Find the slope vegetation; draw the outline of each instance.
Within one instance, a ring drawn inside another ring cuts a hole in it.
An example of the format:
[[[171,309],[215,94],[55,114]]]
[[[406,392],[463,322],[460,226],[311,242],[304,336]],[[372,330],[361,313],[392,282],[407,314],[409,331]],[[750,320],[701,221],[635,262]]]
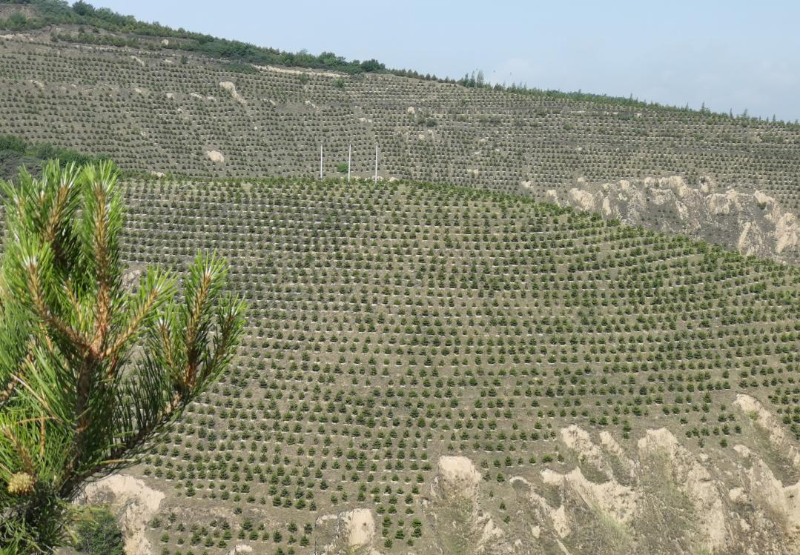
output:
[[[216,248],[232,262],[233,282],[251,303],[249,328],[234,371],[197,404],[131,476],[144,482],[134,488],[166,495],[144,531],[152,552],[227,554],[238,545],[258,553],[339,553],[358,546],[386,553],[433,553],[468,546],[477,552],[560,553],[559,543],[572,553],[653,552],[667,522],[673,538],[664,553],[739,553],[748,525],[759,531],[764,553],[791,553],[797,538],[791,488],[798,482],[800,309],[798,269],[745,258],[678,237],[668,237],[518,197],[473,190],[403,183],[354,183],[302,181],[143,181],[128,183],[131,218],[125,253],[133,273],[155,259],[181,268],[199,248]],[[442,474],[454,474],[461,489],[442,486]],[[704,483],[716,480],[698,495],[685,483]],[[592,523],[600,532],[590,534],[582,523]]]

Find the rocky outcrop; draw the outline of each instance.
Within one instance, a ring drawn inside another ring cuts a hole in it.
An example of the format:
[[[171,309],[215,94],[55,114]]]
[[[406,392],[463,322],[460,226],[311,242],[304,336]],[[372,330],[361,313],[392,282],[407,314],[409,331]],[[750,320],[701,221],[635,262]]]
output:
[[[227,555],[240,555],[253,553],[253,549],[250,546],[241,544],[243,545],[236,545]]]
[[[707,464],[679,443],[676,437],[668,429],[647,430],[646,435],[638,441],[639,458],[645,471],[655,473],[647,479],[666,479],[664,485],[675,489],[683,498],[693,517],[694,525],[691,535],[686,543],[713,553],[723,552],[734,545],[729,514],[723,502],[724,488],[720,482],[714,480]],[[645,487],[642,495],[648,495]]]
[[[439,494],[445,499],[463,499],[471,502],[476,499],[478,487],[481,481],[481,476],[470,459],[460,456],[442,456],[438,463],[438,473],[434,487],[439,489]]]
[[[376,539],[376,528],[374,516],[371,510],[363,508],[359,508],[337,514],[325,515],[318,518],[315,525],[315,555],[337,555],[341,553],[365,555],[380,555],[379,551],[373,545]]]
[[[157,514],[164,497],[163,493],[149,487],[141,480],[131,476],[123,475],[112,475],[87,485],[77,502],[87,504],[108,506],[116,516],[124,537],[125,551],[126,555],[154,555],[155,550],[145,534],[147,523]]]
[[[622,445],[607,431],[595,434],[575,425],[561,429],[559,435],[563,462],[549,464],[537,470],[521,468],[522,473],[510,476],[505,490],[487,475],[483,476],[469,458],[449,456],[441,457],[424,506],[434,532],[434,545],[422,552],[453,553],[598,554],[640,554],[787,555],[800,553],[800,482],[790,471],[800,471],[797,444],[776,418],[754,397],[739,394],[734,404],[744,422],[751,422],[753,428],[744,430],[741,437],[752,445],[739,444],[720,450],[700,450],[679,440],[677,435],[665,428],[650,429]],[[499,512],[497,499],[503,500]]]
[[[446,553],[462,553],[466,555],[484,555],[516,553],[515,546],[508,542],[506,532],[498,526],[491,513],[485,510],[480,492],[482,476],[470,459],[460,456],[444,456],[439,459],[436,477],[431,485],[431,496],[424,502],[425,510],[436,536],[437,545]]]
[[[746,193],[731,189],[720,193],[709,179],[701,179],[697,185],[688,185],[682,177],[648,178],[637,181],[623,180],[615,183],[593,184],[578,179],[577,186],[561,192],[551,190],[546,193],[545,200],[584,211],[596,212],[608,218],[615,218],[629,225],[640,226],[663,232],[684,234],[732,249],[741,253],[795,264],[800,262],[800,223],[795,215],[782,209],[776,200],[760,191]]]
[[[749,416],[753,423],[758,429],[758,436],[766,439],[770,448],[785,455],[790,466],[800,469],[800,451],[795,442],[784,429],[776,417],[770,412],[756,399],[748,395],[738,394],[733,405]]]
[[[212,161],[216,163],[225,163],[225,157],[221,152],[214,150],[210,151],[206,151],[206,156]]]
[[[239,94],[234,83],[226,81],[227,82],[220,82],[220,87],[227,91],[235,101],[243,105],[247,105],[247,101]]]

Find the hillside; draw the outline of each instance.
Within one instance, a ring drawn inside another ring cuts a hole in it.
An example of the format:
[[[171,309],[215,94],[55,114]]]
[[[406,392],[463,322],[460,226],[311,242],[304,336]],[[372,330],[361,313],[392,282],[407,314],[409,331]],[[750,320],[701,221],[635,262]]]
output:
[[[141,465],[88,485],[83,502],[111,506],[124,531],[128,555],[742,555],[800,554],[800,184],[800,126],[588,95],[512,90],[427,78],[376,62],[289,53],[172,29],[107,12],[46,0],[0,3],[0,179],[21,163],[36,171],[46,157],[78,162],[108,157],[120,165],[128,213],[123,244],[126,284],[134,283],[150,263],[183,271],[199,249],[215,250],[231,264],[230,283],[249,305],[245,337],[230,371],[151,446]],[[353,181],[345,179],[348,146],[353,145]],[[376,143],[380,146],[379,179],[373,182]],[[320,144],[324,149],[324,180],[318,179]]]
[[[762,224],[762,218],[749,219],[749,207],[734,216],[743,223],[733,229],[721,222],[714,233],[700,234],[689,224],[676,227],[662,223],[662,207],[648,202],[642,219],[625,223],[691,234],[737,250],[744,225],[757,226],[757,236],[767,237],[757,254],[796,264],[800,250],[800,226],[795,218],[800,205],[800,126],[635,104],[621,100],[578,100],[568,95],[516,93],[366,71],[359,74],[243,63],[181,51],[173,38],[142,37],[131,43],[133,35],[64,24],[4,34],[0,40],[0,130],[32,142],[50,142],[94,155],[111,155],[123,168],[166,174],[221,177],[310,177],[319,174],[319,145],[325,145],[325,176],[338,176],[337,165],[347,161],[348,146],[352,144],[354,174],[367,177],[374,171],[375,143],[380,144],[380,176],[477,187],[549,199],[548,192],[564,198],[574,187],[580,190],[621,180],[679,177],[691,186],[710,181],[718,193],[766,194],[787,218],[782,240],[776,223]],[[88,43],[114,41],[97,37],[123,37],[119,47]],[[746,245],[740,252],[755,251]]]
[[[158,512],[143,510],[151,552],[228,554],[238,543],[261,553],[345,552],[347,544],[368,544],[381,553],[559,553],[559,543],[571,553],[700,553],[738,553],[744,543],[760,553],[792,553],[797,546],[800,517],[792,488],[800,477],[797,373],[800,348],[800,270],[749,259],[698,243],[630,228],[514,196],[429,185],[300,181],[144,181],[127,183],[131,220],[124,252],[133,272],[154,260],[181,268],[198,248],[216,248],[232,263],[234,283],[250,304],[249,328],[235,370],[197,404],[132,475],[144,483],[111,484],[117,491],[141,487]]]

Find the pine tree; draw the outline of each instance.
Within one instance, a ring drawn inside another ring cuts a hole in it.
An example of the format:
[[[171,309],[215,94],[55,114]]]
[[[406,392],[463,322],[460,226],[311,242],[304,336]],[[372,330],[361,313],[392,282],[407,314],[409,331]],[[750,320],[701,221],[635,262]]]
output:
[[[123,265],[120,261],[120,237],[125,216],[113,164],[62,167],[55,162],[48,164],[39,180],[22,170],[16,184],[0,183],[5,196],[5,250],[0,277],[0,553],[46,553],[63,540],[71,503],[87,479],[119,470],[135,461],[149,440],[164,429],[229,365],[242,331],[244,304],[236,298],[223,292],[228,267],[214,254],[198,255],[184,279],[182,294],[177,296],[176,278],[157,268],[148,269],[133,292],[123,284]]]

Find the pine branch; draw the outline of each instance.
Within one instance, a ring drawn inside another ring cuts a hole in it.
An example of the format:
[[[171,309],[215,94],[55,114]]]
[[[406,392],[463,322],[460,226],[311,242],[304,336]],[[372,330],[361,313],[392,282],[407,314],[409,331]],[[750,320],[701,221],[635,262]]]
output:
[[[213,274],[209,268],[204,268],[196,288],[192,291],[192,296],[189,302],[188,320],[186,328],[186,336],[185,343],[187,356],[186,369],[184,380],[184,385],[187,389],[191,389],[195,383],[197,371],[200,363],[200,352],[205,304],[213,281]]]
[[[68,280],[63,287],[65,295],[70,306],[77,316],[79,329],[82,329],[86,324],[84,316],[83,308],[81,305],[80,301],[76,296],[73,290],[71,280]]]
[[[40,404],[43,407],[55,418],[58,418],[53,410],[49,404],[23,379],[17,375],[13,375],[11,379],[18,383],[30,393]]]
[[[124,349],[130,342],[152,318],[156,311],[173,292],[174,281],[169,275],[154,271],[150,271],[144,278],[137,295],[129,307],[130,316],[122,331],[118,335],[114,343],[102,353],[105,358],[114,357]]]
[[[36,473],[32,458],[30,453],[14,432],[12,426],[4,426],[0,431],[10,442],[13,446],[21,460],[26,472],[33,477]]]
[[[44,241],[52,244],[56,242],[59,229],[63,226],[66,219],[68,217],[67,210],[70,204],[74,203],[75,179],[77,174],[75,165],[70,165],[64,172],[61,177],[60,182],[55,201],[51,207],[48,220],[44,228],[43,237]]]
[[[110,265],[108,254],[108,226],[106,208],[106,198],[102,186],[98,185],[94,186],[96,212],[93,216],[94,224],[94,248],[95,264],[97,271],[97,282],[98,286],[95,323],[96,329],[92,342],[92,348],[96,351],[100,351],[104,344],[110,325],[111,284],[109,283]]]
[[[204,365],[204,375],[201,383],[205,383],[210,378],[221,372],[228,363],[233,354],[233,347],[239,340],[243,327],[243,320],[242,315],[245,309],[245,303],[235,298],[227,297],[221,304],[217,311],[216,318],[219,333],[215,336],[213,347],[206,352],[210,355]]]
[[[37,270],[38,264],[36,260],[30,260],[26,266],[27,272],[27,280],[28,290],[39,318],[49,326],[65,337],[81,352],[89,352],[95,354],[91,346],[76,330],[55,316],[45,302],[43,293]]]

